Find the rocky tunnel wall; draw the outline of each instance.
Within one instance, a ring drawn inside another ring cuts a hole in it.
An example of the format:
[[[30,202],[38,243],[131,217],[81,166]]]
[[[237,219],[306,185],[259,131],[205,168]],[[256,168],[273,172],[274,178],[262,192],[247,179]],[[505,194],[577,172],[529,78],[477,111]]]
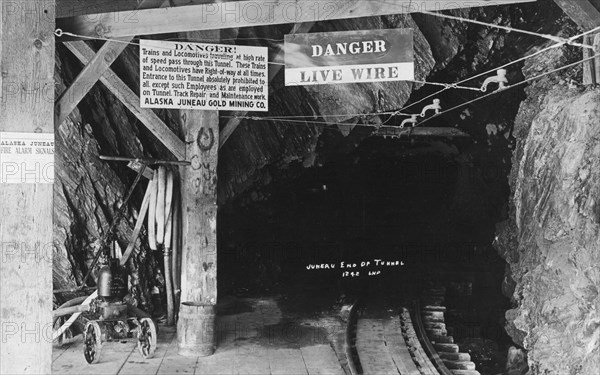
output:
[[[527,89],[528,99],[522,104],[515,125],[515,133],[518,140],[513,159],[513,168],[510,179],[513,194],[510,220],[500,225],[497,247],[508,263],[509,270],[504,284],[506,293],[513,299],[514,308],[506,313],[507,330],[514,340],[528,350],[529,365],[533,374],[594,374],[600,367],[600,230],[600,89],[585,88],[572,81],[575,71],[567,71],[534,83]],[[528,77],[564,64],[568,58],[565,48],[526,63],[524,73]]]

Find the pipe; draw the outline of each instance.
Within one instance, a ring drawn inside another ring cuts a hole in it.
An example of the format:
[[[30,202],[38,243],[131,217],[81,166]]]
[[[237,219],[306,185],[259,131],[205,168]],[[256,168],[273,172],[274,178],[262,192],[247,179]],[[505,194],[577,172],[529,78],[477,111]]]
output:
[[[79,312],[85,312],[90,311],[90,306],[88,305],[77,305],[79,306],[75,306],[62,308],[57,309],[52,312],[54,318]]]
[[[61,328],[55,331],[53,331],[52,338],[54,340],[56,339],[66,331],[77,319],[81,314],[81,312],[77,312],[72,315],[61,327]],[[83,301],[82,305],[89,305],[93,299],[97,297],[97,291],[95,291]]]
[[[169,217],[171,216],[173,200],[174,186],[174,176],[172,170],[168,170],[166,176],[165,206],[165,224]],[[164,240],[165,246],[170,246],[170,242],[166,239]],[[169,226],[167,225],[165,228],[165,233]]]
[[[156,232],[156,210],[157,204],[158,174],[160,173],[155,169],[153,178],[150,183],[150,196],[148,218],[148,239],[150,250],[157,251]]]
[[[180,206],[181,200],[177,189],[174,197],[172,222],[173,226],[172,233],[172,272],[173,286],[175,302],[175,306],[179,306],[180,282],[181,266],[180,268],[181,248],[181,210]]]
[[[83,302],[84,302],[87,297],[88,296],[80,296],[82,297],[77,297],[70,300],[64,303],[57,308],[60,309],[69,307],[79,305]],[[55,325],[59,317],[54,317],[53,320],[53,327]]]
[[[167,175],[165,167],[161,165],[158,169],[158,185],[157,190],[156,211],[155,215],[156,225],[156,242],[158,246],[164,244],[164,238],[166,215],[165,217],[166,208],[165,210],[166,198],[166,181]]]
[[[174,305],[173,296],[172,273],[172,263],[171,256],[173,227],[172,229],[172,207],[171,209],[173,198],[173,173],[170,169],[167,173],[166,189],[165,196],[165,211],[167,215],[164,240],[164,258],[165,284],[167,300],[167,325],[170,326],[174,324]]]

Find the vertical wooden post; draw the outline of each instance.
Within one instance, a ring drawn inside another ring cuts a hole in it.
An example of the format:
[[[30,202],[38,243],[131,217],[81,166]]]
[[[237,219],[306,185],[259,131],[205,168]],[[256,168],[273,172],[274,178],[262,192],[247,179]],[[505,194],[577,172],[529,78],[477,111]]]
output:
[[[600,84],[600,57],[596,57],[593,61],[595,78],[595,82],[596,84]],[[596,33],[593,40],[593,45],[595,49],[593,53],[594,55],[596,54],[600,54],[600,33]]]
[[[7,184],[0,182],[0,313],[0,374],[47,374],[51,372],[52,341],[52,246],[53,184]],[[55,22],[55,0],[34,1],[28,0],[13,0],[1,2],[0,39],[0,85],[2,90],[0,104],[0,132],[54,133],[53,119],[55,48],[54,36]],[[0,168],[3,161],[0,153]],[[28,175],[37,172],[28,170]]]
[[[187,160],[191,161],[192,165],[184,169],[182,190],[183,200],[182,204],[184,216],[183,229],[182,301],[211,304],[215,304],[217,299],[216,271],[217,267],[216,239],[217,191],[218,136],[219,132],[217,111],[182,110],[180,115],[185,129],[187,148]]]
[[[183,237],[180,316],[177,333],[179,346],[179,353],[183,355],[212,355],[211,348],[214,344],[214,306],[217,301],[217,170],[219,142],[219,116],[217,111],[181,110],[180,115],[186,146],[186,158],[192,164],[182,170],[182,229]],[[192,32],[184,35],[190,40],[219,39],[219,31],[213,32]],[[204,311],[195,317],[189,315],[184,318],[181,314],[194,314],[188,311]]]
[[[597,80],[595,72],[594,64],[594,60],[590,60],[585,62],[584,61],[583,70],[583,85],[592,85],[596,84],[596,80]],[[595,54],[591,49],[583,48],[583,58],[587,59],[591,57]],[[594,37],[593,35],[585,35],[584,38],[584,44],[592,46]]]

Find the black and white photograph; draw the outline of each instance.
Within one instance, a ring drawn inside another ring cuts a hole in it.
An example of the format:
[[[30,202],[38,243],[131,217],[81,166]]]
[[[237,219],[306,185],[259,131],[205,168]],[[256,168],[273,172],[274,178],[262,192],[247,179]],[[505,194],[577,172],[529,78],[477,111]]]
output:
[[[600,0],[0,0],[0,374],[134,375],[600,375]]]

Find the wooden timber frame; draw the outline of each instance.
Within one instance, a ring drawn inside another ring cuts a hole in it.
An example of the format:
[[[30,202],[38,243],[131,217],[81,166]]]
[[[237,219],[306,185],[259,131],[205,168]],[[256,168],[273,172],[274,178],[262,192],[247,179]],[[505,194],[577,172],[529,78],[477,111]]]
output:
[[[0,374],[47,374],[51,372],[52,349],[52,318],[53,188],[52,184],[25,183],[9,184],[0,182],[0,205],[1,209],[0,232]],[[2,2],[2,16],[0,22],[0,83],[2,90],[0,104],[0,132],[55,133],[52,118],[53,109],[55,53],[55,37],[54,1],[11,0]],[[0,167],[3,167],[0,153]]]
[[[600,27],[600,0],[554,0],[555,3],[560,6],[563,10],[582,30],[587,31]],[[600,84],[600,56],[583,64],[583,85],[596,85]],[[586,35],[584,39],[583,43],[595,47],[595,52],[591,49],[585,49],[583,52],[583,58],[589,58],[596,54],[600,53],[600,33]]]
[[[61,124],[96,82],[101,81],[178,159],[197,158],[209,164],[208,170],[214,173],[218,160],[218,151],[240,123],[239,119],[230,121],[219,134],[218,113],[214,111],[181,111],[186,140],[211,139],[211,129],[216,143],[207,152],[196,148],[200,143],[186,143],[171,131],[152,110],[140,108],[139,99],[110,68],[128,42],[136,36],[176,32],[182,33],[279,24],[296,24],[295,32],[307,32],[314,22],[320,21],[450,9],[532,2],[536,0],[493,0],[441,2],[437,0],[402,1],[376,0],[329,0],[218,1],[210,3],[206,0],[6,0],[2,4],[0,27],[0,46],[2,99],[0,103],[0,131],[51,133]],[[0,373],[51,373],[52,247],[52,185],[30,184],[0,185],[0,198],[2,202],[0,284],[1,337]],[[182,186],[189,186],[186,212],[188,251],[190,258],[202,260],[207,265],[204,275],[189,267],[181,277],[188,279],[186,298],[214,304],[217,298],[216,263],[216,176],[209,184],[197,180],[204,165],[183,174]],[[54,91],[55,27],[81,37],[65,35],[56,41],[65,43],[68,48],[85,66],[73,84],[54,101],[48,99]],[[583,24],[600,23],[598,12],[600,0],[556,1],[571,16],[581,17]],[[81,40],[87,38],[111,38],[97,52]],[[215,262],[210,277],[206,277],[211,259]],[[272,68],[270,79],[275,76],[279,67]],[[209,219],[198,221],[198,217],[208,214]],[[582,3],[579,8],[571,3]]]

